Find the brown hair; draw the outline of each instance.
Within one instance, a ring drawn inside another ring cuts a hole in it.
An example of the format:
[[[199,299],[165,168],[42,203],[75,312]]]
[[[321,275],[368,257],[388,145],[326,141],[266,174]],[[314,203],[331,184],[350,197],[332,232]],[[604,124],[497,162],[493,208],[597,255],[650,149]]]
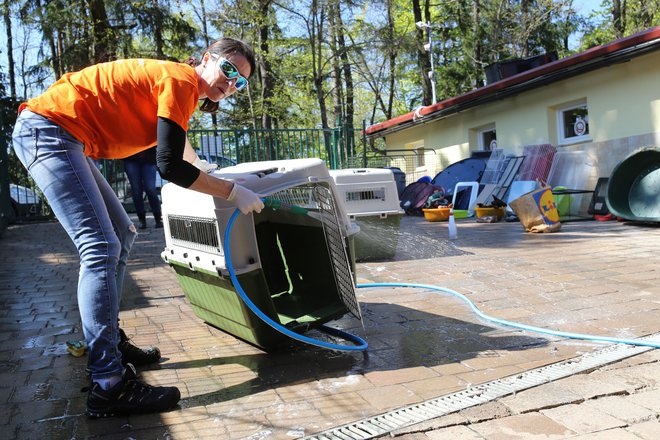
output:
[[[227,56],[235,54],[239,54],[245,57],[250,66],[250,78],[256,69],[256,65],[254,53],[251,47],[243,41],[231,38],[221,38],[213,43],[203,51],[203,53],[210,52],[210,53],[222,56]],[[211,113],[218,111],[219,103],[206,98],[200,106],[200,111]],[[190,57],[185,63],[195,67],[201,62],[194,57]]]

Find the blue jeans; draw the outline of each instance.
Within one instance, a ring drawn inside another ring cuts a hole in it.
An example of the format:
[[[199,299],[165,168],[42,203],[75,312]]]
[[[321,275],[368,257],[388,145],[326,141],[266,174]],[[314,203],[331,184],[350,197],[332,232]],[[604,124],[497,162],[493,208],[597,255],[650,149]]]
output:
[[[145,209],[143,197],[143,193],[146,193],[154,218],[160,220],[161,216],[161,209],[159,197],[156,188],[156,178],[158,170],[156,164],[142,161],[126,159],[123,161],[125,174],[128,176],[132,191],[132,198],[138,218],[144,219],[145,213]]]
[[[120,295],[129,252],[137,235],[136,229],[117,197],[92,160],[84,155],[82,144],[59,126],[45,118],[25,109],[18,117],[13,134],[13,146],[17,155],[47,199],[54,213],[76,246],[80,257],[80,267],[77,291],[78,305],[84,334],[88,347],[88,363],[93,379],[102,379],[122,373],[121,355],[118,349],[119,338],[118,319]]]

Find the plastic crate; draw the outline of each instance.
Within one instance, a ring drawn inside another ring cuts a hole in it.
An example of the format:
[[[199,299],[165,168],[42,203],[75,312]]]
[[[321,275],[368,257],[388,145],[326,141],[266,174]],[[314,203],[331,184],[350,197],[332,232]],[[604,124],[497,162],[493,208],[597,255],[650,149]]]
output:
[[[354,277],[354,259],[349,245],[350,221],[335,199],[333,182],[322,162],[317,159],[292,160],[246,163],[216,171],[213,176],[237,182],[260,194],[280,199],[286,196],[287,200],[309,209],[312,214],[305,216],[283,208],[275,210],[266,207],[260,214],[240,215],[236,218],[230,239],[233,264],[238,280],[248,296],[267,316],[289,329],[300,333],[340,317],[349,312],[360,318],[360,311],[355,294]],[[176,186],[170,183],[162,188],[162,203],[166,246],[161,257],[174,269],[181,287],[195,314],[207,323],[266,350],[276,347],[289,339],[258,318],[244,303],[229,277],[225,260],[224,239],[227,223],[236,208],[226,200]],[[318,220],[317,199],[310,199],[311,192],[323,194],[334,207],[335,220],[332,226]],[[341,245],[333,249],[325,243],[330,233],[335,233]]]
[[[404,212],[399,206],[399,199],[396,180],[392,170],[380,168],[359,168],[355,169],[331,170],[330,173],[336,185],[338,197],[350,219],[359,226],[360,232],[354,236],[355,257],[356,261],[365,261],[390,259],[395,256],[398,243],[400,220]]]

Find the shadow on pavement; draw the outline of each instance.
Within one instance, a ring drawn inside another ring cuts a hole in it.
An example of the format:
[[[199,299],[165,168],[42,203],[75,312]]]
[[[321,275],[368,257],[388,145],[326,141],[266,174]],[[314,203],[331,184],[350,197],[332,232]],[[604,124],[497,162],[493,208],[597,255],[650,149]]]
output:
[[[249,368],[258,376],[239,384],[201,394],[182,400],[181,406],[185,408],[210,405],[286,386],[309,383],[320,380],[367,374],[371,372],[395,370],[417,367],[433,367],[470,359],[487,350],[516,351],[547,345],[547,339],[526,336],[487,325],[473,323],[445,316],[422,312],[395,304],[363,303],[362,307],[366,331],[364,335],[358,321],[353,318],[345,318],[331,325],[366,338],[371,347],[365,352],[342,352],[327,350],[293,341],[273,352],[169,363],[163,367],[169,369],[183,369],[235,364]],[[304,335],[319,339],[320,332],[313,330]]]

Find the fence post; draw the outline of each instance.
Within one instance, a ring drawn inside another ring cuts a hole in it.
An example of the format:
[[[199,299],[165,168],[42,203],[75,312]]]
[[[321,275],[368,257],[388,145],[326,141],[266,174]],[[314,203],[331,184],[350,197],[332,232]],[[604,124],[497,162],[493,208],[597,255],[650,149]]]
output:
[[[10,112],[13,107],[13,102],[4,99],[0,111],[0,127],[2,130],[0,133],[0,236],[2,236],[8,225],[11,214],[10,180],[9,175],[8,147],[7,144],[9,136],[5,136],[5,133],[9,134],[11,132],[9,123],[5,119],[4,114]]]
[[[363,156],[363,168],[367,168],[367,151],[366,130],[366,120],[363,119],[362,124],[362,136]]]
[[[344,125],[340,114],[337,116],[336,139],[337,139],[335,151],[335,160],[334,169],[340,169],[345,157],[345,147],[346,143],[345,140]]]

